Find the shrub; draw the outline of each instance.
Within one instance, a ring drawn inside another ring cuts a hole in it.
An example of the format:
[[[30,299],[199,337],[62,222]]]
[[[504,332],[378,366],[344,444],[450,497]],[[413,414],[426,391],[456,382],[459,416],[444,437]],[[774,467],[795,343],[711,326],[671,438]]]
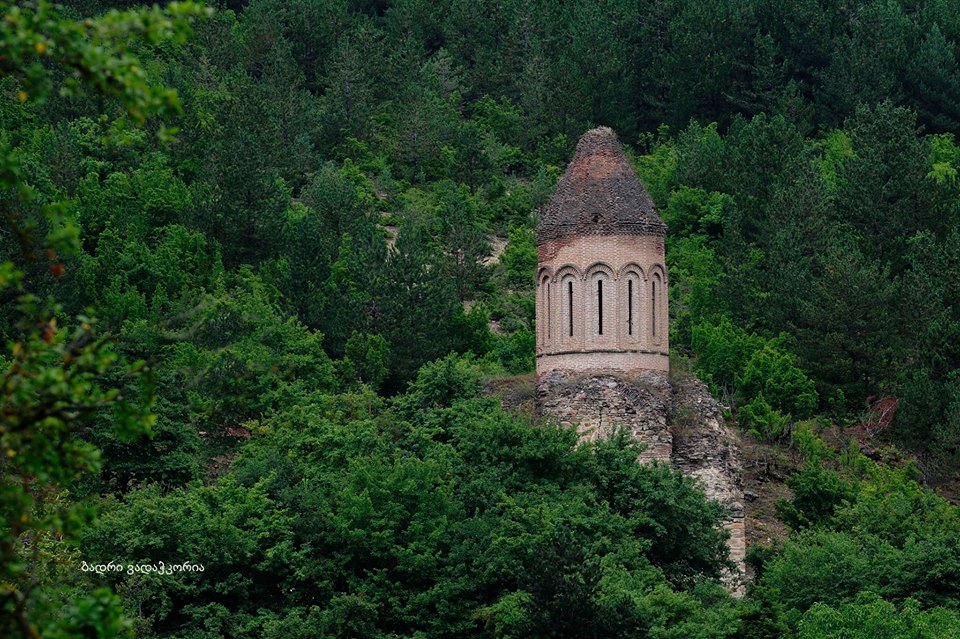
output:
[[[701,378],[709,384],[714,393],[732,394],[737,379],[744,369],[751,356],[762,344],[762,338],[748,333],[732,323],[729,317],[722,317],[719,322],[703,321],[692,328],[692,344],[697,356],[696,369]]]
[[[737,390],[739,396],[745,400],[762,396],[774,408],[801,420],[811,416],[818,402],[818,396],[813,383],[795,364],[794,356],[780,348],[777,340],[770,340],[761,348],[753,352],[746,364],[742,374],[738,377]]]
[[[764,395],[761,393],[741,407],[738,414],[741,426],[747,429],[754,438],[760,441],[770,441],[778,439],[787,432],[789,421],[789,415],[783,415],[766,401]]]

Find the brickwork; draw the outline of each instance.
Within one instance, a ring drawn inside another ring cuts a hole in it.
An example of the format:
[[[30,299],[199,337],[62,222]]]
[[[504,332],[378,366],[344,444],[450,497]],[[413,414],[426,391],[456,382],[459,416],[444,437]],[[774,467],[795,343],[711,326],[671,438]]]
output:
[[[662,237],[633,235],[590,235],[572,239],[549,240],[540,244],[537,295],[537,373],[543,374],[553,370],[581,371],[608,370],[631,373],[643,370],[667,371],[669,367],[667,276],[664,264],[664,243]]]

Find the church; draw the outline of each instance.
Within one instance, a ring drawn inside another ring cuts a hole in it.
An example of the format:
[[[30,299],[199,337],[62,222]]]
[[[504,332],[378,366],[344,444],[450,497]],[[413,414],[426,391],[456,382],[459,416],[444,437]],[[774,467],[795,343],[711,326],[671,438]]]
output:
[[[688,372],[670,370],[668,330],[668,275],[664,260],[666,227],[612,129],[601,127],[585,132],[550,201],[541,209],[537,231],[538,259],[536,301],[537,414],[562,424],[576,427],[582,439],[603,438],[622,428],[644,446],[638,461],[668,463],[700,483],[708,498],[717,500],[726,510],[724,526],[729,532],[730,557],[737,568],[725,579],[732,590],[742,594],[746,543],[742,480],[742,452],[737,434],[725,424],[724,407],[712,397],[706,385]]]
[[[628,374],[646,370],[668,372],[669,364],[667,272],[664,257],[665,224],[661,220],[650,197],[629,162],[613,130],[603,127],[585,132],[549,203],[541,211],[537,228],[538,260],[536,299],[537,351],[536,368],[539,376],[553,370],[576,371],[614,371]]]

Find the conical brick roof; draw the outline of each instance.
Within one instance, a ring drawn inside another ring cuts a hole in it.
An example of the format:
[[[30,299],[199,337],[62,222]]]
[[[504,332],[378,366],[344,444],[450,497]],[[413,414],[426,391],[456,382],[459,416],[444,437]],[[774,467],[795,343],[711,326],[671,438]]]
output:
[[[607,127],[599,127],[586,132],[579,141],[573,158],[558,182],[556,190],[547,204],[541,209],[537,229],[537,242],[586,235],[646,235],[664,237],[667,227],[660,218],[651,198],[630,164],[613,130]]]

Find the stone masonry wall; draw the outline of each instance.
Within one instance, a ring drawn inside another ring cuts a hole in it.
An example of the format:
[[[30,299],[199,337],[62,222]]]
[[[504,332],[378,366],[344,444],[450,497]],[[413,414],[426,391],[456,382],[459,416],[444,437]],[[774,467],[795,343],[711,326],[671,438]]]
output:
[[[728,512],[723,525],[731,535],[728,542],[731,560],[737,565],[739,574],[730,576],[728,580],[736,592],[742,592],[745,572],[746,535],[742,472],[743,464],[742,449],[738,435],[726,426],[723,416],[723,407],[713,398],[706,385],[697,378],[690,376],[673,380],[672,404],[669,422],[673,440],[671,464],[686,474],[699,479],[708,498],[718,500]]]
[[[673,436],[668,425],[671,400],[671,387],[664,374],[652,371],[643,372],[629,382],[619,377],[608,374],[573,376],[566,372],[554,371],[540,378],[537,390],[537,407],[539,415],[552,417],[564,425],[576,425],[582,437],[591,440],[610,435],[617,426],[626,427],[635,438],[647,445],[640,458],[644,461],[670,461],[673,448]]]
[[[745,537],[742,477],[742,454],[738,438],[724,423],[722,406],[713,398],[704,384],[692,377],[671,380],[661,371],[644,371],[628,378],[605,373],[581,374],[553,371],[540,376],[537,388],[537,413],[567,425],[576,424],[582,436],[589,439],[608,436],[616,426],[626,427],[646,447],[640,458],[641,463],[656,460],[667,462],[700,482],[708,498],[718,500],[728,512],[723,525],[729,532],[730,559],[737,565],[737,573],[728,575],[726,581],[734,592],[743,592]]]

